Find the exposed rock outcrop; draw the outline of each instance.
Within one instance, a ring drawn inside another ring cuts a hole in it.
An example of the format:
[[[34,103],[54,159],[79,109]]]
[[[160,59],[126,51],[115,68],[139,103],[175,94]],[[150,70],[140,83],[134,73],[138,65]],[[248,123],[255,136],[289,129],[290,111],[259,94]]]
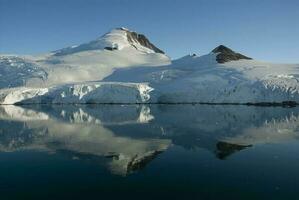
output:
[[[246,56],[239,53],[235,52],[227,47],[223,45],[221,45],[212,50],[212,54],[213,53],[217,54],[216,59],[218,63],[223,63],[231,61],[237,61],[235,60],[245,59],[249,60],[253,58],[251,58]]]
[[[162,50],[158,48],[149,41],[145,35],[130,31],[128,29],[120,28],[125,31],[126,31],[127,35],[127,39],[134,47],[134,43],[138,43],[143,46],[154,51],[154,52],[159,53],[166,54]]]

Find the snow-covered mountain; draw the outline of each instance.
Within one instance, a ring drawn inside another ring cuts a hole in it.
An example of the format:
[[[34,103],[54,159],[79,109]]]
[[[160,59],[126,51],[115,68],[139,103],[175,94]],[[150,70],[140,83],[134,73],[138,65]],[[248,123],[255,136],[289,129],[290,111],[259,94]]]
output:
[[[172,61],[162,51],[152,44],[144,35],[133,32],[123,28],[118,28],[110,31],[94,41],[76,46],[69,47],[42,55],[34,56],[18,56],[2,55],[0,58],[0,89],[5,88],[10,88],[18,86],[35,87],[46,87],[70,83],[75,83],[89,81],[100,81],[105,77],[111,74],[117,68],[140,66],[158,66],[168,64]]]
[[[124,28],[116,28],[101,37],[88,43],[62,49],[40,56],[0,56],[0,102],[4,104],[27,103],[195,103],[280,103],[293,104],[299,101],[299,64],[275,64],[257,61],[249,57],[236,52],[222,45],[218,46],[206,55],[198,56],[194,54],[185,56],[179,59],[171,61],[165,53],[153,44],[143,35]]]

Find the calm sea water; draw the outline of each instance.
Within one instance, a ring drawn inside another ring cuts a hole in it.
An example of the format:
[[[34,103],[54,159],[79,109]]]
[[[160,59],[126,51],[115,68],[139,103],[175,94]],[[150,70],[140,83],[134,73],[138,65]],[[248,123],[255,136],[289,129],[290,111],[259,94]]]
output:
[[[228,106],[194,105],[87,105],[83,106],[58,105],[54,106],[0,106],[0,199],[157,199],[299,199],[299,108]]]

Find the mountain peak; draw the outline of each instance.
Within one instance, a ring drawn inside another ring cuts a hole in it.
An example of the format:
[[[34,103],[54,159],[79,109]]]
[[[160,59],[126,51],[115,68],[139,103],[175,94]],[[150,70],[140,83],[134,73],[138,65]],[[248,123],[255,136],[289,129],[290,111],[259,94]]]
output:
[[[99,38],[90,42],[75,46],[65,48],[54,52],[56,56],[60,56],[79,52],[93,50],[108,50],[110,51],[121,50],[126,47],[133,48],[140,52],[147,53],[157,53],[166,54],[162,50],[158,48],[153,44],[152,44],[146,36],[130,30],[124,27],[115,28],[110,31]]]
[[[223,45],[220,45],[218,46],[214,49],[211,51],[214,53],[234,53],[234,51],[227,47]]]
[[[118,28],[114,28],[116,29],[125,31],[129,31],[129,29],[125,27],[120,27]]]
[[[112,31],[111,31],[103,36],[104,38],[105,36],[105,35],[112,36],[114,35],[114,32],[119,32],[119,31],[124,33],[122,36],[122,37],[126,43],[130,43],[128,44],[138,50],[149,52],[148,50],[153,51],[153,53],[158,53],[165,54],[164,51],[163,51],[150,42],[148,38],[144,35],[131,30],[125,27],[120,27],[118,28],[112,29]],[[113,42],[117,43],[119,41],[115,41],[115,38]],[[105,48],[109,50],[112,48]],[[115,50],[115,48],[114,48],[111,50]],[[118,33],[116,34],[121,34],[119,33]]]
[[[253,58],[251,58],[236,52],[229,48],[223,45],[219,45],[219,46],[212,50],[212,54],[213,53],[217,54],[216,59],[217,62],[219,63],[223,63],[231,61],[237,61],[235,60],[245,59],[249,60]]]

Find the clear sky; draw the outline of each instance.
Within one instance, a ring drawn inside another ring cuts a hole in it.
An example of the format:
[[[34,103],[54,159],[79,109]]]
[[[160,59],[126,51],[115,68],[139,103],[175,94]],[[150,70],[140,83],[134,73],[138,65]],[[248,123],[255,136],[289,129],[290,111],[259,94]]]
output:
[[[72,45],[90,41],[100,36],[115,27],[125,27],[144,34],[155,44],[173,58],[177,58],[192,52],[200,54],[206,54],[219,44],[223,44],[249,56],[259,60],[278,62],[299,63],[299,0],[293,0],[0,0],[0,53],[34,54],[58,49]]]

